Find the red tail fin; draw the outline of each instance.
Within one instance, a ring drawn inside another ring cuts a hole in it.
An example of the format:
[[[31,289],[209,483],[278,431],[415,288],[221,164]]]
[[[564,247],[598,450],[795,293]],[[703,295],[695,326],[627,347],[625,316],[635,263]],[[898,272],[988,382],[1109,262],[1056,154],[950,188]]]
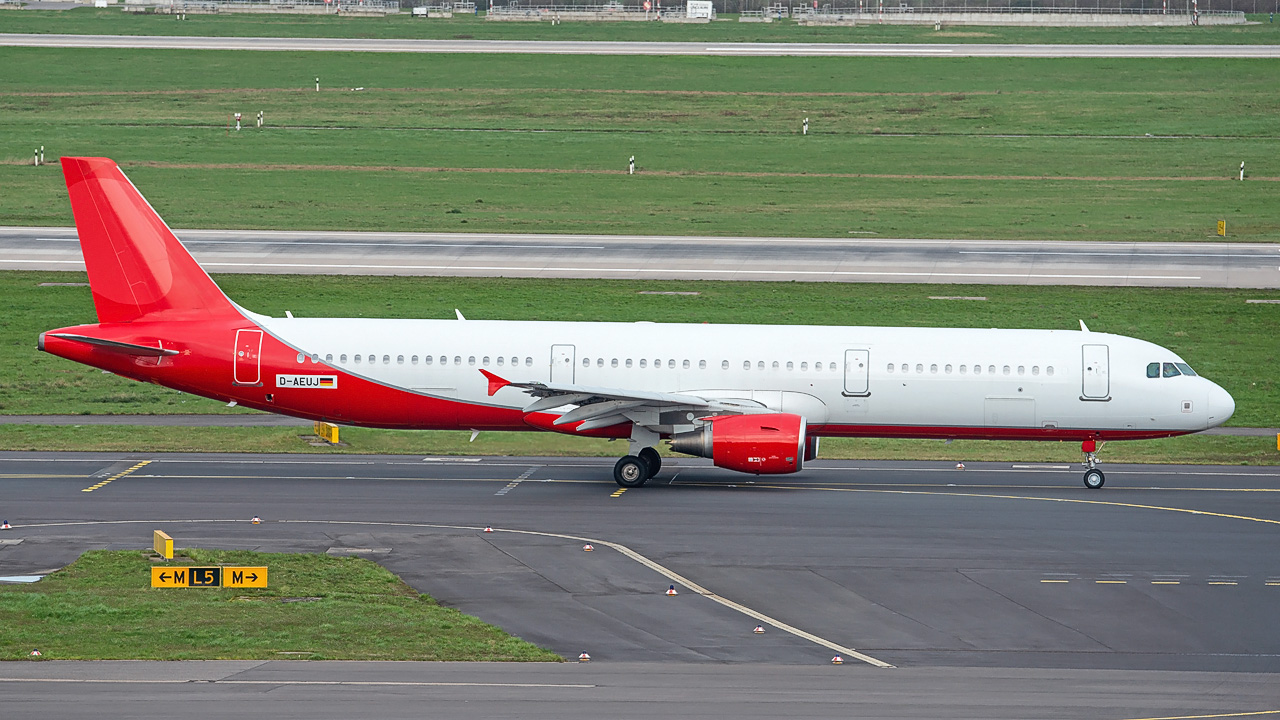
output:
[[[100,323],[129,322],[148,316],[201,315],[235,313],[234,306],[181,244],[164,222],[113,161],[106,158],[74,158],[62,157],[61,161],[98,317]]]

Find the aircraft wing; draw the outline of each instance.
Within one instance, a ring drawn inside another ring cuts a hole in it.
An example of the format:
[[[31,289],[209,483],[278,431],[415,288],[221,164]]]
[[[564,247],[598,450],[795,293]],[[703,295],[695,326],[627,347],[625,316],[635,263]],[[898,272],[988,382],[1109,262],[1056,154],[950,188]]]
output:
[[[693,412],[699,416],[730,414],[755,414],[773,412],[759,402],[742,399],[715,399],[680,393],[669,393],[558,383],[528,382],[511,382],[485,370],[480,370],[489,381],[489,396],[506,386],[520,388],[535,398],[534,402],[524,408],[525,413],[540,412],[569,405],[577,406],[560,416],[553,424],[560,425],[582,422],[577,431],[585,431],[631,421],[643,425],[658,425],[661,412],[680,410]]]

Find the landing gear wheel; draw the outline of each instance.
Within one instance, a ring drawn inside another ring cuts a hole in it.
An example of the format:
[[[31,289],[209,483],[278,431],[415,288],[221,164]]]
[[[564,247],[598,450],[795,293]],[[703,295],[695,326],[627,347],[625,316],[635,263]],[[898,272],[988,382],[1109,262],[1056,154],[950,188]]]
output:
[[[634,488],[642,486],[650,476],[648,464],[642,458],[635,456],[625,456],[616,463],[614,470],[614,478],[616,483],[623,488]]]
[[[1104,486],[1105,480],[1104,474],[1099,470],[1095,468],[1090,468],[1084,475],[1083,481],[1085,486],[1090,489],[1098,489]]]
[[[658,452],[652,447],[645,447],[639,451],[638,457],[644,461],[648,467],[648,477],[652,477],[658,473],[662,465],[662,459]]]

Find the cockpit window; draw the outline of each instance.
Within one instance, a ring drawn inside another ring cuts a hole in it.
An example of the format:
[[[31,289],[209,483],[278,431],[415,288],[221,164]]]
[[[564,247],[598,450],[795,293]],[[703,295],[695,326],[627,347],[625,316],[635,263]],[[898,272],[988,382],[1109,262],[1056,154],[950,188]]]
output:
[[[1166,363],[1163,364],[1163,376],[1167,378],[1177,376],[1181,374],[1180,370],[1176,367],[1174,363]]]
[[[1156,378],[1160,377],[1160,362],[1152,362],[1147,365],[1146,372],[1147,378]]]
[[[1195,376],[1197,375],[1188,364],[1184,363],[1175,363],[1176,367],[1181,371],[1183,375],[1191,376]]]

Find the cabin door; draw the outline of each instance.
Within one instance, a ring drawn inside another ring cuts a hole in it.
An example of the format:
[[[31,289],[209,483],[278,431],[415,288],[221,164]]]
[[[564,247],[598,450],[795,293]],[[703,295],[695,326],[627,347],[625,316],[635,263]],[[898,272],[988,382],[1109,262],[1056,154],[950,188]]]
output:
[[[845,351],[844,370],[844,387],[843,394],[847,397],[864,397],[869,395],[869,349],[850,349]]]
[[[235,350],[233,361],[233,380],[235,385],[248,385],[252,386],[261,385],[260,366],[260,354],[263,334],[261,330],[255,330],[242,329],[236,331]]]
[[[1103,400],[1109,398],[1109,349],[1107,345],[1093,344],[1082,345],[1082,398],[1092,400]]]

